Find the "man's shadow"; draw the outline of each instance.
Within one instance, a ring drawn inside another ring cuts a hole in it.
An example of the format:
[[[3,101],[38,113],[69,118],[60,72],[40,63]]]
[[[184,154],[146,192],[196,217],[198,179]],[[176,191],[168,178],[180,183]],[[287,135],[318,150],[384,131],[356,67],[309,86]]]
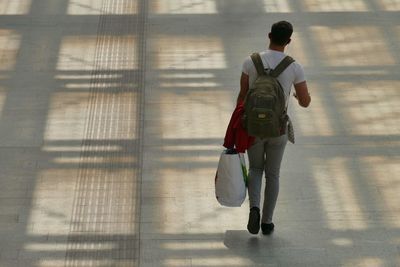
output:
[[[255,266],[277,266],[278,264],[276,256],[275,251],[286,246],[288,246],[289,242],[273,234],[269,235],[262,235],[261,230],[258,235],[252,235],[244,230],[229,230],[225,232],[224,239],[224,245],[235,255],[241,258],[246,258],[253,262]]]

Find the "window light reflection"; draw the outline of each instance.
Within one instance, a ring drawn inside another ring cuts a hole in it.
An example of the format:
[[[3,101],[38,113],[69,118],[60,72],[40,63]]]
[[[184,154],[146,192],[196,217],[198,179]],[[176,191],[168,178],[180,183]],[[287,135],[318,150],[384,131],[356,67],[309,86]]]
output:
[[[69,36],[62,39],[57,68],[59,70],[116,70],[137,69],[136,40],[134,36],[103,36],[99,37],[104,45],[100,47],[98,45],[98,37],[94,36]],[[100,55],[96,56],[96,51]]]
[[[160,129],[163,133],[160,133],[162,138],[170,138],[174,139],[179,138],[221,138],[225,133],[232,110],[231,103],[225,100],[231,97],[230,92],[214,91],[211,93],[204,91],[193,91],[183,95],[179,95],[171,93],[165,93],[160,96],[163,100],[160,104],[160,110],[150,111],[149,116],[160,119]],[[178,121],[176,118],[178,113],[180,117]],[[151,114],[156,111],[158,114]],[[170,103],[174,103],[172,106]]]
[[[320,197],[326,216],[328,227],[333,230],[361,230],[367,228],[366,219],[358,202],[356,193],[353,187],[352,178],[348,172],[346,164],[347,160],[346,158],[334,158],[330,159],[313,159],[312,165],[314,177],[319,191]]]
[[[78,146],[60,146],[50,145],[46,145],[42,147],[42,150],[48,152],[80,152],[84,150],[85,152],[96,151],[120,152],[124,149],[121,146],[113,145],[108,146],[104,145],[91,145],[86,147]]]
[[[367,11],[368,9],[366,5],[363,0],[350,0],[352,1],[346,0],[305,0],[305,5],[307,10],[311,12],[327,12],[350,11],[358,11],[362,12],[363,11]]]
[[[342,266],[346,267],[363,266],[367,266],[380,267],[387,266],[382,258],[372,257],[363,257],[361,258],[343,260],[345,261]]]
[[[199,168],[196,160],[192,161],[197,167],[190,167],[192,163],[188,162],[184,163],[180,162],[170,163],[170,167],[158,168],[154,175],[159,178],[154,186],[156,191],[155,193],[157,197],[163,196],[160,202],[145,207],[149,210],[153,210],[152,219],[156,225],[153,226],[163,234],[214,234],[224,232],[229,227],[236,227],[240,230],[243,226],[243,221],[237,219],[244,215],[242,209],[221,209],[219,205],[215,200],[214,185],[213,179],[208,179],[215,176],[215,162],[208,167]],[[171,244],[165,248],[172,249],[180,249],[178,244]],[[171,152],[164,157],[174,157]],[[197,151],[197,146],[193,146],[193,151]],[[166,165],[157,163],[157,167]],[[199,250],[206,247],[199,245]],[[154,153],[160,154],[157,149]],[[181,220],[176,220],[177,215]],[[191,246],[195,250],[195,245]]]
[[[206,82],[163,82],[159,85],[162,87],[170,88],[185,87],[216,87],[221,85],[218,83],[212,82],[208,82],[204,81]]]
[[[400,96],[398,92],[400,85],[400,81],[387,80],[381,81],[364,81],[355,83],[345,82],[340,82],[332,84],[335,93],[342,106],[343,114],[346,114],[344,119],[349,133],[356,135],[397,135],[400,131]]]
[[[95,157],[97,156],[86,157],[88,158],[72,157],[63,156],[61,157],[55,157],[53,160],[54,163],[61,164],[115,164],[130,163],[132,164],[137,163],[137,159],[135,157],[127,156],[115,157],[117,156],[101,156]],[[101,154],[101,150],[99,153]]]
[[[320,53],[323,57],[323,61],[332,66],[377,66],[391,65],[395,64],[395,60],[390,53],[384,38],[379,28],[377,27],[351,26],[333,28],[322,26],[312,26],[311,30],[319,44]],[[373,40],[370,36],[374,36]]]
[[[188,37],[176,38],[162,37],[156,40],[156,46],[161,49],[153,49],[159,51],[156,59],[157,61],[155,65],[160,69],[221,69],[226,68],[226,62],[223,44],[221,38],[203,37]]]
[[[389,11],[400,11],[400,0],[378,0],[379,4],[381,5],[384,10]]]
[[[84,137],[84,133],[86,120],[87,106],[88,93],[80,93],[57,93],[52,96],[49,109],[49,113],[47,121],[47,125],[45,131],[45,140],[82,140]]]
[[[0,67],[0,71],[9,71],[14,69],[16,64],[17,56],[20,45],[21,37],[20,35],[11,30],[8,30],[0,29],[0,63],[1,61]]]
[[[95,128],[106,129],[108,131],[100,131],[90,138],[94,140],[130,140],[136,137],[137,133],[137,113],[136,106],[137,96],[135,93],[129,92],[115,94],[111,94],[107,93],[99,93],[91,97],[96,97],[96,107],[92,106],[92,109],[103,110],[108,110],[108,112],[97,112],[92,115],[91,120]],[[88,103],[89,92],[57,92],[52,97],[50,103],[48,118],[45,131],[45,140],[81,140],[88,137],[84,137],[88,111],[87,103]]]
[[[398,175],[400,172],[400,157],[387,157],[371,156],[362,158],[361,161],[366,170],[369,174],[371,180],[370,183],[378,188],[379,195],[382,201],[384,213],[383,217],[381,220],[391,227],[400,228],[400,220],[398,220],[398,213],[400,185],[400,176]]]
[[[181,242],[175,241],[168,241],[163,244],[163,247],[168,250],[178,250],[176,251],[185,250],[207,250],[224,249],[226,248],[224,244],[218,241],[205,241],[197,240],[188,242],[183,240]]]
[[[0,86],[0,115],[2,114],[7,95],[7,91],[5,87]]]
[[[71,224],[67,218],[71,218],[72,209],[74,200],[72,192],[74,190],[76,182],[75,178],[78,171],[78,166],[77,168],[55,169],[50,168],[39,172],[37,176],[38,178],[32,191],[32,201],[33,205],[30,209],[28,220],[29,225],[33,225],[33,227],[28,227],[29,233],[33,235],[51,234],[60,235],[68,233]],[[34,247],[29,246],[30,249],[34,249]],[[48,200],[52,198],[52,202]]]
[[[31,6],[31,1],[33,0],[1,0],[0,3],[0,15],[21,15],[28,14]]]
[[[53,243],[47,242],[49,243],[28,243],[24,245],[24,249],[30,251],[49,251],[47,252],[56,251],[64,251],[68,249],[73,251],[74,249],[68,247],[67,243]],[[104,241],[100,243],[98,242],[84,242],[80,243],[84,246],[85,246],[85,250],[89,251],[102,250],[110,250],[118,248],[116,243]]]
[[[217,87],[222,85],[215,81],[215,74],[209,73],[202,73],[204,72],[196,73],[186,73],[178,73],[162,74],[158,77],[160,77],[160,86],[168,88],[191,88],[195,87],[199,88],[212,87]]]
[[[200,266],[198,267],[211,266],[217,266],[215,267],[222,266],[220,267],[229,266],[233,266],[231,267],[238,266],[236,267],[254,266],[254,262],[250,259],[246,257],[233,257],[230,255],[226,256],[214,257],[208,256],[210,257],[204,257],[192,258],[191,266],[193,267]]]
[[[296,59],[297,62],[304,66],[309,66],[310,64],[310,60],[305,52],[307,51],[305,44],[310,41],[305,41],[305,39],[301,32],[296,32],[291,36],[292,41],[287,47],[286,53],[287,53],[291,56]]]
[[[151,0],[151,9],[153,13],[162,14],[213,14],[217,13],[216,9],[215,0]]]
[[[265,12],[270,13],[287,13],[291,12],[290,5],[289,5],[287,0],[264,0],[264,2]]]
[[[137,14],[137,0],[127,0],[119,1],[118,5],[113,5],[112,9],[103,7],[103,1],[95,0],[70,0],[68,6],[68,11],[67,11],[69,15],[89,15],[112,14]]]
[[[290,116],[294,118],[293,123],[294,121],[295,133],[297,130],[299,135],[310,136],[330,136],[335,134],[336,129],[332,125],[332,121],[329,116],[327,112],[326,105],[323,98],[321,94],[321,89],[322,85],[310,83],[308,88],[312,88],[312,107],[311,105],[312,112],[304,112],[301,107],[297,104],[297,100],[295,100],[292,96],[290,101],[294,102],[290,105]]]

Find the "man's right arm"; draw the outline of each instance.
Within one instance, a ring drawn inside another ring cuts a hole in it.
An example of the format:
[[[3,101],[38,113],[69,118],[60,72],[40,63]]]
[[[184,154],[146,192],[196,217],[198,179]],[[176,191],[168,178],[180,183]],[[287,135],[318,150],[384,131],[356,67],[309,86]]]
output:
[[[301,82],[296,84],[294,84],[294,86],[296,92],[295,96],[297,99],[300,106],[304,107],[308,107],[311,101],[311,98],[308,89],[306,81]]]
[[[240,80],[240,91],[237,100],[237,105],[241,103],[243,103],[249,89],[249,77],[247,74],[243,73],[242,74]]]

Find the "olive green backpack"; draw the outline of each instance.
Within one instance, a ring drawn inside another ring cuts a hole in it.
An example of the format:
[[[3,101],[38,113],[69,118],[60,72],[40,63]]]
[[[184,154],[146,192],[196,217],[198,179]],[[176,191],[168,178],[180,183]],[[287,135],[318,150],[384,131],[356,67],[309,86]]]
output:
[[[294,59],[287,55],[273,70],[265,70],[259,53],[252,53],[251,58],[256,68],[258,75],[254,83],[253,88],[249,89],[244,102],[244,126],[250,136],[262,138],[276,137],[281,136],[284,132],[287,121],[286,106],[284,91],[277,78],[290,64],[294,62]]]

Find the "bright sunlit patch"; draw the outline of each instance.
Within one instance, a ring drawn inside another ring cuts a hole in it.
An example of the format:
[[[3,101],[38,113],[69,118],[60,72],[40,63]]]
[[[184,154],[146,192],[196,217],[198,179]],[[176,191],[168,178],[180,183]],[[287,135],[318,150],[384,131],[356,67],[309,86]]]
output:
[[[150,5],[152,13],[163,14],[213,14],[217,13],[216,8],[215,0],[152,0]]]
[[[162,246],[166,249],[171,250],[181,251],[179,250],[207,250],[226,249],[225,245],[221,242],[217,242],[205,241],[196,240],[192,242],[184,242],[186,241],[180,242],[175,241],[173,242],[167,242]]]
[[[369,174],[370,179],[372,179],[371,184],[377,187],[381,200],[381,204],[383,205],[384,215],[380,218],[385,224],[395,228],[400,228],[400,218],[398,210],[400,201],[400,175],[399,177],[400,169],[400,158],[395,156],[391,157],[375,156],[361,158],[361,161],[365,167],[364,171]]]
[[[240,266],[245,267],[250,266],[254,266],[254,262],[250,259],[246,257],[247,258],[228,256],[224,257],[223,256],[219,257],[213,257],[193,258],[192,261],[192,266]]]
[[[137,0],[123,0],[117,1],[111,6],[103,6],[104,1],[100,0],[70,0],[68,6],[68,15],[87,15],[110,14],[137,14]]]
[[[89,138],[93,140],[133,140],[137,134],[137,97],[136,93],[130,92],[122,92],[117,94],[103,93],[99,93],[94,95],[87,92],[57,92],[52,95],[45,132],[45,140],[80,140]],[[87,119],[90,114],[91,128],[87,129]],[[90,113],[91,110],[95,110],[98,112]],[[88,102],[93,105],[88,107]]]
[[[340,75],[383,75],[387,74],[387,71],[385,70],[373,69],[342,69],[344,70],[336,69],[338,70],[334,70],[330,71],[331,74]]]
[[[28,14],[31,6],[31,1],[33,0],[1,0],[0,3],[0,15],[19,15]]]
[[[362,258],[351,259],[345,260],[343,265],[341,266],[345,267],[366,266],[376,267],[380,267],[387,266],[382,258],[368,257],[360,257]]]
[[[29,243],[24,245],[24,249],[26,250],[33,251],[63,251],[67,250],[67,243],[51,243],[45,242],[47,243]],[[116,244],[112,242],[108,242],[102,241],[104,242],[88,243],[90,242],[80,243],[80,245],[85,246],[85,251],[107,250],[111,250],[116,248]],[[71,248],[68,247],[68,249],[73,251],[73,247]],[[69,246],[74,246],[70,244],[69,244]]]
[[[168,267],[184,267],[191,266],[191,259],[165,259],[164,261],[163,259],[162,265],[159,267],[163,266]]]
[[[307,42],[301,32],[294,32],[291,38],[292,42],[288,45],[285,52],[297,60],[295,61],[299,63],[303,66],[307,66],[311,65],[312,56],[311,59],[306,53],[307,49],[306,48]]]
[[[333,240],[332,238],[332,243],[337,246],[344,247],[350,247],[354,245],[354,243],[351,239],[345,238],[334,238]]]
[[[82,146],[53,146],[47,145],[42,147],[43,152],[44,151],[51,152],[79,152],[83,151],[87,152],[92,151],[113,151],[115,152],[123,150],[121,146],[105,146],[93,145],[84,147]]]
[[[0,71],[9,71],[14,70],[16,63],[18,51],[20,46],[21,36],[15,32],[11,30],[6,30],[0,29],[0,63],[1,61],[0,67]]]
[[[315,83],[310,83],[308,88],[312,88],[311,95],[312,99],[312,103],[310,107],[311,112],[305,112],[302,107],[297,104],[297,100],[293,97],[291,97],[292,105],[289,113],[294,122],[295,132],[301,135],[308,136],[331,136],[335,134],[335,127],[333,127],[332,122],[327,111],[326,107],[327,103],[324,103],[324,100],[321,94],[321,90],[323,86]]]
[[[27,234],[34,236],[38,236],[47,234],[62,235],[67,234],[70,226],[70,215],[72,210],[73,200],[73,190],[75,185],[78,169],[72,168],[63,169],[47,168],[42,168],[43,170],[37,173],[37,177],[32,189],[32,205],[29,211],[29,216],[26,223],[32,227],[27,227]],[[46,250],[45,244],[28,243],[28,247],[25,249],[36,250]]]
[[[265,10],[267,13],[287,13],[291,12],[291,10],[287,0],[264,0],[264,4]]]
[[[53,158],[53,162],[55,163],[62,164],[72,164],[81,163],[85,164],[92,163],[114,164],[123,163],[136,163],[136,158],[131,156],[119,156],[121,157],[113,156],[108,156],[110,157],[104,156],[105,157],[98,156],[84,157],[86,158],[78,157],[69,157],[63,156],[65,157],[57,157]]]
[[[230,102],[225,100],[231,97],[230,92],[222,91],[215,91],[212,93],[201,91],[193,91],[183,95],[171,94],[166,93],[159,95],[163,100],[159,107],[159,110],[149,111],[148,116],[161,119],[157,123],[163,139],[168,138],[174,139],[207,138],[223,138],[228,124],[231,113],[233,110]],[[177,114],[179,114],[179,119],[176,118]],[[157,112],[156,115],[152,113]],[[170,103],[174,103],[172,106]]]
[[[4,104],[6,100],[7,95],[7,91],[4,87],[0,86],[0,114],[1,116],[4,106]]]
[[[87,75],[83,74],[76,75],[72,74],[61,74],[55,75],[55,79],[64,80],[89,80],[95,77],[97,79],[105,79],[116,78],[114,79],[122,78],[122,75],[120,74],[111,74],[103,73],[100,75],[101,74],[94,76],[90,74]]]
[[[67,83],[65,86],[66,89],[89,89],[95,86],[97,88],[117,88],[122,85],[119,83],[111,83],[103,82],[99,82],[94,85],[89,83]],[[134,84],[130,84],[128,85],[132,85]],[[124,85],[126,85],[125,83]]]
[[[181,162],[182,164],[194,162],[204,163],[211,162],[216,162],[218,161],[218,157],[203,156],[186,156],[182,157],[165,157],[162,161],[166,163],[168,163]]]
[[[382,7],[384,10],[389,11],[400,11],[400,0],[379,0],[378,2]]]
[[[221,146],[219,145],[166,145],[162,147],[163,152],[164,151],[194,151],[192,150],[201,151],[219,151],[221,150]],[[190,139],[186,141],[190,143]],[[182,140],[183,142],[185,141],[183,140]]]
[[[160,48],[154,50],[158,51],[156,58],[156,64],[157,68],[162,69],[221,69],[226,68],[226,62],[224,48],[221,38],[211,37],[161,37],[156,40],[156,47]]]
[[[179,152],[173,153],[156,153],[151,156],[157,159],[153,164],[158,167],[153,169],[153,173],[158,177],[154,193],[158,196],[164,196],[163,200],[155,206],[150,206],[145,210],[153,210],[151,219],[156,223],[152,228],[156,227],[160,233],[167,234],[216,234],[226,231],[227,227],[230,229],[242,229],[245,222],[239,218],[243,218],[245,210],[241,209],[224,209],[219,206],[215,199],[214,186],[214,180],[217,161],[201,165],[196,161],[182,163],[182,162],[169,163],[168,165],[159,163],[160,159],[167,157],[183,158],[181,155],[189,155],[184,150],[180,156]],[[209,243],[218,250],[222,247],[218,244],[207,240],[201,241],[197,240],[193,245],[189,244],[188,248],[195,250],[197,245],[201,249],[207,249],[205,243]],[[172,250],[178,250],[184,246],[175,240],[168,243],[167,247]]]
[[[219,83],[211,82],[168,82],[164,82],[160,83],[161,88],[162,87],[171,88],[181,88],[179,87],[187,88],[194,87],[198,88],[207,87],[215,87],[220,85]]]
[[[57,70],[78,70],[82,71],[87,70],[129,70],[137,68],[136,43],[136,40],[134,36],[113,36],[66,36],[62,41],[57,66]]]
[[[395,63],[394,57],[391,55],[386,42],[379,28],[374,26],[345,26],[333,28],[324,26],[312,26],[311,30],[318,44],[323,61],[328,65],[333,66],[377,66],[394,65]],[[374,39],[370,37],[374,35]]]
[[[383,80],[381,81],[358,81],[357,83],[345,82],[341,82],[333,83],[332,86],[337,99],[340,100],[342,112],[345,114],[344,120],[346,129],[350,134],[359,135],[397,135],[400,131],[400,93],[399,95],[400,82],[395,80]]]
[[[215,74],[211,73],[170,73],[168,74],[162,74],[158,77],[165,79],[188,79],[205,78],[203,79],[210,78],[215,78]]]
[[[82,140],[84,137],[84,132],[86,125],[87,107],[88,93],[71,92],[65,93],[60,92],[53,95],[51,99],[50,104],[46,127],[44,135],[45,140]]]
[[[366,5],[363,0],[350,0],[352,1],[346,0],[305,0],[305,4],[307,8],[306,10],[312,12],[324,12],[353,11],[351,12],[357,11],[361,12],[363,11],[367,11],[368,9]]]
[[[350,229],[357,230],[367,229],[366,219],[358,202],[352,179],[347,170],[346,162],[349,161],[345,158],[333,158],[331,159],[314,159],[312,163],[314,178],[318,187],[319,194],[322,201],[323,208],[329,228],[333,230],[348,230]]]

